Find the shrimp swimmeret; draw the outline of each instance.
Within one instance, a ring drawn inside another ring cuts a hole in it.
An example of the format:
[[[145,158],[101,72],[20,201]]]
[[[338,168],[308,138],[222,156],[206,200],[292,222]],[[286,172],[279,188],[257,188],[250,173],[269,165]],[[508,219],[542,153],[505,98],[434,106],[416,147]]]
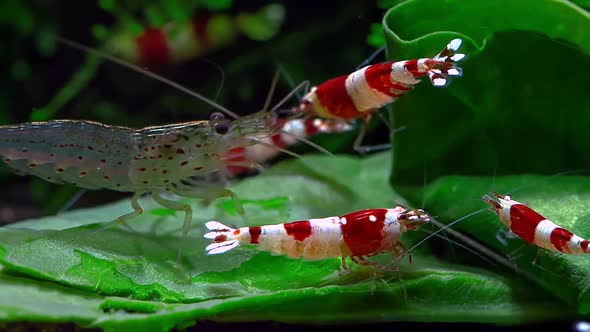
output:
[[[231,197],[237,206],[238,211],[243,212],[236,195],[225,187],[223,181],[225,166],[248,166],[243,163],[233,164],[222,157],[232,148],[256,144],[261,136],[275,134],[274,114],[262,111],[231,121],[226,119],[219,113],[214,113],[208,121],[197,121],[136,129],[109,125],[88,121],[59,120],[0,126],[0,154],[7,165],[16,170],[17,175],[31,174],[55,183],[69,183],[85,189],[107,189],[134,193],[132,200],[133,212],[117,218],[114,222],[123,222],[142,213],[138,200],[141,194],[149,192],[155,201],[168,208],[185,212],[183,236],[189,231],[192,217],[190,206],[163,198],[158,192],[168,191],[180,196],[199,198]]]

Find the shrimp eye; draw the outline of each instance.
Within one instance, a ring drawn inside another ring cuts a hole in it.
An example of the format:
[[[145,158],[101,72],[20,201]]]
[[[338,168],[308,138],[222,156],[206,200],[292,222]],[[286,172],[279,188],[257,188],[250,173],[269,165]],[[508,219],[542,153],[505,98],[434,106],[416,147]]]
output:
[[[229,127],[227,123],[222,122],[214,124],[214,128],[215,132],[220,135],[224,135],[229,132]]]
[[[223,113],[219,112],[215,112],[210,115],[210,120],[214,121],[221,120],[225,119],[225,117]]]
[[[405,220],[407,219],[407,215],[404,213],[402,213],[398,215],[398,219]]]

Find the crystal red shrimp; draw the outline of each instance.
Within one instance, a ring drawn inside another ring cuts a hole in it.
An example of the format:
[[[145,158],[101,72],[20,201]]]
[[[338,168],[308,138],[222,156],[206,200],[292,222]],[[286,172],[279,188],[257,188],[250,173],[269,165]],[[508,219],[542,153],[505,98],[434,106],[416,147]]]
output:
[[[275,134],[274,114],[262,111],[231,121],[226,119],[219,113],[214,113],[210,121],[197,121],[136,129],[109,125],[88,121],[61,120],[27,123],[0,127],[0,154],[7,165],[16,170],[18,174],[31,174],[55,183],[70,183],[82,188],[93,189],[102,188],[135,193],[132,199],[133,212],[118,218],[113,222],[122,222],[143,213],[137,199],[144,193],[150,193],[154,200],[165,207],[185,212],[183,235],[187,234],[190,228],[192,213],[191,206],[163,198],[158,192],[168,191],[181,196],[199,198],[231,197],[239,212],[244,213],[234,192],[227,189],[223,180],[225,167],[235,165],[220,158],[232,148],[254,144],[261,136]],[[238,166],[245,166],[244,162],[234,164]]]
[[[432,84],[437,87],[442,87],[448,84],[448,76],[458,76],[462,74],[461,68],[455,66],[455,62],[462,60],[466,55],[456,52],[462,43],[462,39],[454,39],[438,54],[434,57],[383,63],[366,66],[348,75],[344,75],[327,81],[312,89],[304,98],[300,107],[303,112],[327,118],[355,119],[370,116],[372,112],[394,101],[412,89],[414,85],[420,82],[419,77],[428,76]]]
[[[492,197],[488,195],[484,195],[482,199],[491,205],[501,221],[515,234],[524,240],[537,246],[546,249],[572,255],[586,254],[590,253],[589,248],[589,241],[557,225],[544,217],[526,205],[512,199],[510,195],[501,195],[495,192],[491,192]]]
[[[166,65],[180,63],[203,55],[230,44],[235,40],[239,34],[243,34],[254,40],[265,40],[276,34],[284,18],[284,7],[279,4],[269,4],[255,13],[241,13],[236,16],[214,13],[200,14],[187,23],[179,24],[172,22],[165,25],[160,28],[154,27],[147,28],[139,35],[135,36],[127,32],[116,34],[108,41],[108,48],[114,53],[134,63],[152,67],[160,67]],[[258,24],[256,30],[251,29],[251,23],[255,18]],[[265,26],[265,32],[261,34],[261,24]]]
[[[221,254],[242,244],[256,244],[258,250],[269,251],[275,255],[286,255],[292,259],[302,258],[306,260],[319,260],[338,257],[342,257],[342,268],[347,272],[346,258],[350,257],[353,262],[362,265],[377,265],[367,260],[368,257],[382,253],[389,252],[398,257],[404,254],[406,249],[399,241],[401,234],[407,231],[416,229],[430,220],[430,216],[422,210],[410,210],[400,206],[390,209],[369,209],[352,212],[343,216],[339,216],[290,222],[282,224],[244,227],[235,230],[216,221],[209,221],[205,225],[210,232],[206,233],[204,237],[215,241],[206,248],[207,254]]]
[[[455,62],[462,60],[466,55],[456,52],[462,43],[462,39],[454,39],[438,54],[432,58],[425,58],[392,62],[387,62],[366,66],[350,74],[337,77],[329,80],[312,89],[303,98],[299,108],[302,113],[327,118],[338,118],[350,120],[360,118],[364,120],[354,144],[354,149],[358,151],[370,151],[374,149],[360,146],[365,133],[367,124],[373,114],[380,108],[393,102],[407,93],[419,82],[420,77],[427,76],[434,87],[443,87],[449,84],[448,76],[462,76],[462,69],[455,66]]]
[[[351,130],[353,128],[348,122],[341,119],[305,118],[279,120],[278,125],[282,131],[271,136],[261,137],[260,141],[267,144],[261,144],[242,146],[231,149],[224,159],[230,162],[237,162],[262,164],[277,156],[281,151],[280,149],[289,147],[297,143],[302,138],[307,138],[324,133],[339,133]],[[239,166],[229,166],[227,170],[234,175],[243,174],[253,169],[251,167]]]

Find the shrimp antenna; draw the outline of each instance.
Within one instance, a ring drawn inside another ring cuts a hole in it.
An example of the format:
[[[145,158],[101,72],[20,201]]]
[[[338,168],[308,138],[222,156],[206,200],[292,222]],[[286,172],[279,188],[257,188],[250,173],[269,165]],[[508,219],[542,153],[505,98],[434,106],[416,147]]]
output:
[[[279,71],[276,71],[273,77],[273,80],[272,80],[270,89],[264,104],[263,111],[266,111],[270,105],[272,98],[278,82],[278,80],[280,73]]]
[[[333,155],[331,152],[317,144],[305,138],[289,132],[283,130],[279,130],[280,133],[295,138],[295,139],[304,143],[327,155]]]
[[[488,210],[488,208],[484,208],[473,212],[454,221],[430,234],[430,235],[420,241],[415,245],[408,250],[406,251],[409,252],[411,251],[432,237],[454,225],[461,221],[478,214]]]
[[[471,253],[477,256],[478,256],[487,262],[493,265],[497,265],[495,263],[483,256],[481,254],[465,245],[458,242],[459,241],[452,240],[445,235],[437,234],[432,235],[437,237],[446,241],[447,241],[452,244],[462,248]],[[418,230],[428,234],[432,234],[434,232],[423,229]],[[395,261],[401,258],[402,257],[397,257],[393,260]],[[464,241],[466,239],[460,238]],[[479,244],[476,246],[480,246]]]
[[[277,58],[273,56],[272,59],[274,63],[281,75],[281,76],[285,78],[287,82],[290,87],[294,87],[295,83],[292,77],[291,76]],[[297,99],[301,99],[302,97],[298,92],[296,95]],[[306,92],[305,90],[304,93]]]
[[[374,51],[371,55],[360,63],[355,69],[355,71],[367,65],[372,62],[375,58],[385,51],[385,47],[383,46]]]
[[[284,153],[294,157],[296,158],[300,158],[302,156],[292,151],[291,151],[277,146],[263,141],[259,139],[251,138],[247,139],[255,144],[259,144],[261,145]]]
[[[288,100],[300,90],[305,87],[306,90],[309,86],[310,82],[306,80],[301,83],[297,86],[288,94],[280,101],[269,111],[270,113],[275,112]]]
[[[240,116],[233,112],[213,101],[171,80],[165,78],[153,72],[108,54],[73,41],[60,36],[56,36],[57,41],[76,49],[89,53],[108,60],[135,71],[166,84],[200,100],[205,103],[225,113],[234,119],[238,119]]]
[[[295,138],[295,139],[304,143],[327,155],[334,155],[324,148],[317,144],[312,142],[305,138],[292,133],[288,132],[284,130],[277,130],[282,134]],[[276,112],[282,105],[300,90],[303,88],[307,89],[309,86],[309,81],[303,81],[288,94],[268,112],[271,113]],[[277,71],[273,79],[273,84],[271,88],[271,92],[274,92],[274,88],[276,85],[280,73],[281,72]],[[267,107],[270,103],[270,98],[272,95],[270,92],[265,105],[265,110]],[[287,150],[281,149],[282,152],[289,151]],[[288,154],[292,155],[291,150]]]

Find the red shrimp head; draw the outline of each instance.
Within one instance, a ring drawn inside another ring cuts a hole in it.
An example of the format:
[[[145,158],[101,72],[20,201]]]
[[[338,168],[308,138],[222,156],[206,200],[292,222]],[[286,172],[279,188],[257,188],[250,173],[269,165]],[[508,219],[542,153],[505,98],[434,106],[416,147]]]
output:
[[[494,191],[489,194],[487,194],[482,197],[482,200],[487,203],[491,205],[491,210],[497,214],[501,221],[509,227],[511,223],[510,216],[510,210],[511,206],[515,204],[520,204],[517,202],[512,200],[510,195],[505,195],[503,196],[498,193]]]

